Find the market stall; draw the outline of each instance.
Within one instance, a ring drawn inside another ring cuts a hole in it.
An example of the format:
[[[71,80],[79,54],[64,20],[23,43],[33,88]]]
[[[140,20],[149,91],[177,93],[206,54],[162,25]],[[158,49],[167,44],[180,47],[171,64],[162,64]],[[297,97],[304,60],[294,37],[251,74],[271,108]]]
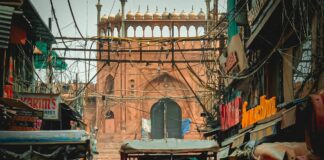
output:
[[[182,159],[198,159],[203,160],[208,158],[212,158],[216,159],[216,154],[219,148],[217,142],[209,140],[191,140],[177,139],[171,138],[173,139],[161,139],[143,140],[139,140],[127,141],[122,144],[120,151],[121,156],[121,160],[137,159],[141,160],[152,159],[175,159],[173,160]]]
[[[18,131],[0,131],[0,158],[3,160],[9,160],[16,159],[14,160],[25,159],[38,159],[42,160],[49,159],[67,159],[86,158],[90,159],[91,158],[89,142],[88,136],[85,131],[79,130],[61,130],[57,131],[24,131],[26,132]]]

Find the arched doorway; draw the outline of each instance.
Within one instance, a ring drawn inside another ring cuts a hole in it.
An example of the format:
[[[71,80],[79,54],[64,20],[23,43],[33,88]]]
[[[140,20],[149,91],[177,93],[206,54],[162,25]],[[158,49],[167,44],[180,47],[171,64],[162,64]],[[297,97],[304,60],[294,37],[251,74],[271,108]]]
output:
[[[105,115],[105,133],[114,133],[115,131],[115,126],[114,113],[110,110],[108,110]]]
[[[151,116],[151,135],[152,139],[175,138],[183,138],[181,132],[181,125],[182,115],[180,106],[174,101],[169,98],[164,98],[162,99],[161,99],[152,106],[150,114]]]

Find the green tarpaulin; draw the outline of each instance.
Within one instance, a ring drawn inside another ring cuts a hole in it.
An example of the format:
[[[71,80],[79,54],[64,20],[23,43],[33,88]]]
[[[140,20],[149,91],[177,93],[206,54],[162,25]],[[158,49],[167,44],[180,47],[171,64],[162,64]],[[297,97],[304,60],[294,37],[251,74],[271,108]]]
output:
[[[65,70],[67,69],[67,65],[65,61],[57,58],[60,56],[54,51],[49,52],[47,49],[47,44],[43,42],[38,41],[37,43],[36,41],[36,46],[42,53],[43,54],[35,55],[34,56],[34,65],[36,69],[44,69],[48,68],[48,67],[50,63],[48,62],[51,62],[52,66],[55,70]],[[51,56],[52,58],[49,57]]]
[[[144,140],[131,140],[123,142],[122,146],[121,147],[120,152],[129,154],[144,153],[157,153],[155,154],[162,153],[170,154],[179,153],[183,153],[204,152],[217,152],[219,148],[219,147],[216,141],[212,140],[189,140],[179,139],[170,138],[166,139],[162,139]]]
[[[229,23],[228,30],[228,45],[234,35],[238,34],[238,27],[236,22],[235,21],[235,4],[236,6],[235,0],[228,0],[227,2],[228,18]]]

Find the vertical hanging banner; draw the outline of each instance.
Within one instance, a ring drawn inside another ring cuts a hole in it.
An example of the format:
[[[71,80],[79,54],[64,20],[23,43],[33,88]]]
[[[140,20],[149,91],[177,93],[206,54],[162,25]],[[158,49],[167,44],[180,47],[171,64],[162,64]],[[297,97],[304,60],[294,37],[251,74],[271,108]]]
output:
[[[223,131],[228,129],[234,126],[240,122],[239,107],[240,109],[241,101],[242,101],[241,96],[236,96],[235,98],[226,104],[222,104],[220,107],[220,112],[221,118],[220,116],[221,122],[221,128]]]
[[[59,103],[61,103],[61,99],[59,95],[57,94],[45,94],[25,93],[19,93],[19,99],[24,102],[30,105],[32,108],[43,111],[43,119],[50,120],[59,120]]]

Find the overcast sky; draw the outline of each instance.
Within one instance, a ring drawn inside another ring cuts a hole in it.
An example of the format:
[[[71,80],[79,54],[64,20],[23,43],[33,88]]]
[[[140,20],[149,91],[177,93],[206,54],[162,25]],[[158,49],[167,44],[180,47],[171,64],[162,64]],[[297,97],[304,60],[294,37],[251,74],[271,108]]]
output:
[[[158,7],[160,12],[163,12],[165,7],[170,13],[175,9],[179,12],[183,10],[190,12],[193,5],[195,11],[198,13],[202,7],[205,12],[206,10],[205,0],[129,0],[126,4],[126,12],[130,11],[136,12],[139,6],[140,6],[142,14],[146,11],[147,5],[153,13],[158,5]],[[96,27],[97,21],[96,19],[97,15],[97,11],[95,5],[97,4],[97,0],[70,0],[71,2],[73,11],[78,25],[83,35],[89,37],[95,36],[97,31]],[[69,9],[68,5],[67,0],[53,0],[55,10],[60,26],[63,36],[80,37],[76,29],[71,15]],[[85,80],[84,69],[85,71],[84,62],[79,62],[67,61],[69,66],[69,70],[63,74],[63,80],[67,81],[75,79],[75,73],[79,73],[80,78],[83,82]],[[50,0],[31,0],[35,7],[46,24],[48,23],[48,18],[52,17],[50,4]],[[120,0],[101,0],[102,8],[101,15],[108,15],[111,10],[111,15],[115,15],[121,7]],[[73,52],[67,52],[67,56],[72,57],[83,57],[83,53]],[[226,0],[219,0],[219,10],[224,11],[226,7]],[[53,20],[52,27],[52,31],[54,36],[58,37],[58,31],[54,21]],[[90,74],[94,75],[96,72],[95,64],[93,61]],[[76,45],[83,45],[80,43],[75,44],[69,44],[73,47]],[[46,76],[44,72],[39,72],[39,74],[43,74],[42,77]],[[61,56],[64,53],[60,53]],[[56,77],[59,79],[61,77]],[[62,47],[61,45],[58,46]],[[94,59],[94,52],[93,57]]]

